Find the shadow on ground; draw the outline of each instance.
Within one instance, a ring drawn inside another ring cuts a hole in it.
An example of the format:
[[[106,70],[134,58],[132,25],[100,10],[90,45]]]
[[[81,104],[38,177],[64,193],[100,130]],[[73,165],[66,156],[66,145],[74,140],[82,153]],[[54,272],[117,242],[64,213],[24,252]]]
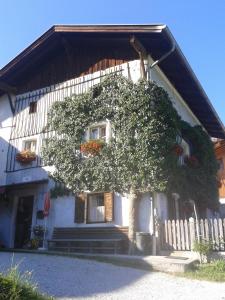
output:
[[[106,293],[111,293],[116,290],[121,289],[137,281],[142,277],[150,273],[142,270],[127,268],[90,260],[65,257],[45,255],[18,253],[14,254],[10,253],[0,253],[0,271],[6,271],[11,265],[13,260],[13,265],[20,263],[19,264],[19,269],[22,273],[26,271],[32,271],[33,275],[33,281],[38,284],[39,290],[49,295],[59,298],[67,298],[90,297],[97,294]]]

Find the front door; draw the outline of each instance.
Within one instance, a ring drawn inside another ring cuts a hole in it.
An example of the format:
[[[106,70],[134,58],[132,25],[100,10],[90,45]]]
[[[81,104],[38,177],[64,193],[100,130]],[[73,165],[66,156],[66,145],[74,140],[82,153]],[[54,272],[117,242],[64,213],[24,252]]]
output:
[[[32,219],[33,207],[34,197],[32,196],[25,196],[19,198],[17,212],[16,221],[15,240],[14,247],[17,248],[23,248],[30,239],[31,231]]]

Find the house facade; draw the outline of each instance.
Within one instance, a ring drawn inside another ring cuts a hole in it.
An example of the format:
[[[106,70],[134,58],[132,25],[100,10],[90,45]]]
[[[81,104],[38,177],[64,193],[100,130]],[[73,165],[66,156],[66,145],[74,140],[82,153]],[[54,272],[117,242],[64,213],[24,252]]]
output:
[[[57,186],[49,176],[50,167],[46,166],[42,158],[42,148],[48,138],[54,136],[54,132],[50,132],[46,128],[49,109],[54,102],[62,100],[74,94],[83,93],[103,79],[108,73],[117,72],[135,81],[144,76],[162,86],[168,93],[177,111],[183,120],[192,125],[202,125],[211,137],[225,138],[223,126],[176,42],[165,25],[118,26],[54,26],[26,49],[0,71],[0,207],[0,241],[6,247],[16,247],[21,248],[34,234],[32,228],[38,225],[47,227],[47,239],[51,239],[54,228],[128,227],[128,201],[126,195],[107,192],[89,193],[83,197],[77,197],[66,191],[65,187]],[[153,219],[154,215],[163,220],[168,218],[171,209],[164,194],[157,194],[155,203],[147,192],[140,201],[138,211],[138,230],[152,233],[154,225]],[[103,138],[107,140],[110,135],[110,124],[104,123],[90,128],[88,134],[93,138]],[[26,163],[18,159],[18,153],[28,150],[35,153],[35,158]],[[43,218],[44,203],[51,190],[57,193],[51,193],[51,205],[48,216]],[[174,198],[175,215],[179,218],[179,200]]]
[[[225,141],[223,140],[217,140],[214,145],[216,157],[219,165],[218,177],[218,181],[220,206],[220,215],[223,219],[225,216]]]

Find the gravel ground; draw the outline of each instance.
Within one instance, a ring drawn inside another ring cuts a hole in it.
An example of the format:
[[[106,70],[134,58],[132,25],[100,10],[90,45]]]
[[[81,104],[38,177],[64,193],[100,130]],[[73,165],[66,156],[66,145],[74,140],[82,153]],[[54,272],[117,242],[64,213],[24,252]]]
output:
[[[214,300],[221,299],[225,300],[225,283],[216,283],[179,278],[167,274],[156,272],[148,272],[140,270],[87,260],[65,257],[18,253],[14,255],[11,253],[6,253],[0,252],[0,272],[4,272],[12,265],[19,264],[19,269],[23,272],[28,271],[32,271],[33,275],[33,281],[37,283],[40,291],[52,295],[61,300],[72,299],[93,299],[110,300],[114,299],[123,300],[142,300],[146,299],[169,300],[175,299],[178,300],[195,299]]]

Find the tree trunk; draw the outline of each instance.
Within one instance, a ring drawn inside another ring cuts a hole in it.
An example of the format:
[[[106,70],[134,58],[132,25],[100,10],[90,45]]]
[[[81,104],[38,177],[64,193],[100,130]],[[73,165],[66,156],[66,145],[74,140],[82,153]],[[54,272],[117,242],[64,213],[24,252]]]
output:
[[[129,228],[128,232],[129,244],[129,248],[128,253],[129,255],[133,255],[135,253],[135,249],[136,231],[136,210],[138,197],[137,192],[133,187],[131,187],[129,193],[128,197],[129,201]]]

